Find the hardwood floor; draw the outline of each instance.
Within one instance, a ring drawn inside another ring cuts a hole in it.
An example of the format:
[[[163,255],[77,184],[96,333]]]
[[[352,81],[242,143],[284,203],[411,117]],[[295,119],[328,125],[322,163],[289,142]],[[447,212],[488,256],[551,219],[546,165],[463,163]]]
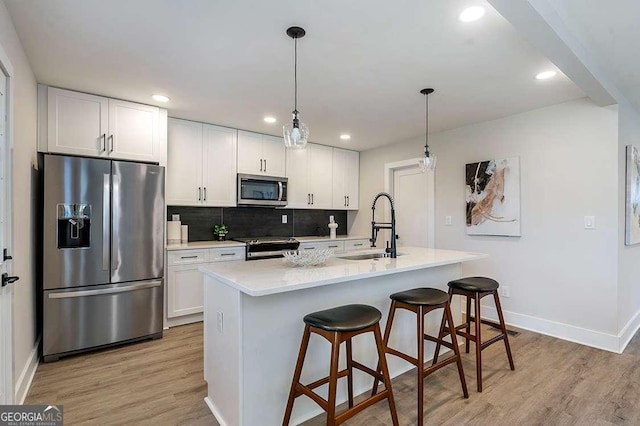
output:
[[[39,365],[26,404],[63,404],[65,425],[136,425],[140,424],[169,425],[218,425],[203,400],[206,395],[206,383],[203,377],[203,353],[202,322],[168,329],[162,339],[138,343],[118,348],[65,358],[57,362]]]
[[[640,425],[640,339],[637,334],[623,354],[618,355],[522,330],[518,336],[510,336],[516,371],[509,370],[504,348],[501,344],[493,345],[483,352],[484,392],[475,393],[475,368],[472,343],[470,353],[462,355],[471,398],[463,400],[455,365],[450,365],[425,379],[425,423],[435,425]],[[202,376],[202,323],[169,329],[163,339],[73,357],[39,366],[26,404],[64,404],[65,425],[106,425],[218,425],[205,404],[206,386]],[[393,386],[401,426],[415,424],[416,396],[415,370],[394,379]],[[388,406],[384,401],[355,416],[346,425],[390,425]],[[313,426],[324,424],[324,414],[304,424]],[[483,336],[489,339],[491,331],[483,331]]]

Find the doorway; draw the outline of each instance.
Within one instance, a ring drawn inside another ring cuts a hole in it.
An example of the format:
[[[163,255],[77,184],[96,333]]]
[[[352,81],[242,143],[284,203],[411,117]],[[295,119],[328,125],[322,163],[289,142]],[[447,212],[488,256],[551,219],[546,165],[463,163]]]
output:
[[[4,50],[0,44],[0,274],[12,274],[11,262],[4,257],[3,249],[7,248],[10,253],[12,247],[11,218],[11,210],[12,195],[11,191],[12,173],[12,147],[11,140],[12,104],[12,83],[13,69]],[[0,404],[14,404],[13,373],[13,286],[11,284],[0,287]]]
[[[406,246],[434,248],[435,243],[435,207],[434,184],[434,172],[423,173],[418,166],[419,158],[402,161],[385,164],[385,191],[391,194],[394,200],[396,215],[396,227],[398,238],[398,247]]]

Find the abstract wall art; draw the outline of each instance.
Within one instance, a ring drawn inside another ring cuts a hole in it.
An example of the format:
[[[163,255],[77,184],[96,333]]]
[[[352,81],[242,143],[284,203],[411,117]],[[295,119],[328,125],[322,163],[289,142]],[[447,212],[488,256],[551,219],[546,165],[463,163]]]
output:
[[[466,230],[468,235],[521,236],[520,204],[520,170],[519,157],[509,157],[466,164]]]
[[[626,146],[626,224],[625,241],[626,245],[640,244],[640,147],[631,145]]]

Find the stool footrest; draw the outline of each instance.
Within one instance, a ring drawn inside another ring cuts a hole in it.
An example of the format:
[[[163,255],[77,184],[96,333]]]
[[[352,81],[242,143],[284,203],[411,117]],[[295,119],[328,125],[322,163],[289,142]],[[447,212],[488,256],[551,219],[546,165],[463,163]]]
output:
[[[492,344],[505,339],[505,335],[501,333],[502,334],[497,335],[492,338],[481,344],[481,349],[484,350],[484,349]]]
[[[443,367],[455,362],[457,362],[458,358],[456,355],[455,355],[441,361],[439,361],[434,365],[430,366],[423,370],[424,372],[424,376],[427,376]]]
[[[370,406],[388,397],[389,391],[388,389],[384,389],[384,390],[374,395],[363,401],[337,416],[336,417],[335,424],[337,425],[341,424],[361,411]]]
[[[417,366],[418,364],[417,358],[412,357],[406,354],[389,347],[386,347],[385,350],[388,354],[394,355],[403,359]]]
[[[382,374],[377,372],[372,369],[352,360],[352,364],[351,362],[352,367],[360,370],[383,382],[384,384],[384,378]],[[340,375],[337,377],[341,377]]]
[[[315,402],[322,408],[326,411],[328,410],[328,402],[324,399],[314,392],[309,388],[299,383],[296,386],[296,397],[301,395],[305,395],[312,399]]]
[[[449,342],[446,341],[442,339],[439,339],[435,337],[424,334],[424,339],[436,343],[440,343],[441,345],[446,347],[450,349],[453,349],[453,345]]]
[[[481,319],[480,322],[483,324],[488,325],[495,328],[500,329],[501,329],[501,325],[499,323],[489,320],[485,319]],[[475,316],[469,316],[468,318],[469,322],[475,322]],[[462,324],[462,326],[465,326],[467,324]]]
[[[328,376],[326,377],[318,380],[307,385],[301,385],[310,389],[314,389],[325,384],[329,383],[330,377]],[[340,378],[344,377],[348,375],[348,371],[349,370],[345,369],[343,370],[338,372],[337,377]]]

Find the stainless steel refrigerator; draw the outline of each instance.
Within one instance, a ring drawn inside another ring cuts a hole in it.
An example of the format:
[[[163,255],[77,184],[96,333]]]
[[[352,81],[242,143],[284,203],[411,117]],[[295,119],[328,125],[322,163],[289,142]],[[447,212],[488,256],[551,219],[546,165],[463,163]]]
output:
[[[43,312],[43,359],[52,362],[62,356],[123,342],[162,336],[163,311],[164,239],[164,167],[149,164],[45,154],[43,158],[43,258],[42,262]]]

